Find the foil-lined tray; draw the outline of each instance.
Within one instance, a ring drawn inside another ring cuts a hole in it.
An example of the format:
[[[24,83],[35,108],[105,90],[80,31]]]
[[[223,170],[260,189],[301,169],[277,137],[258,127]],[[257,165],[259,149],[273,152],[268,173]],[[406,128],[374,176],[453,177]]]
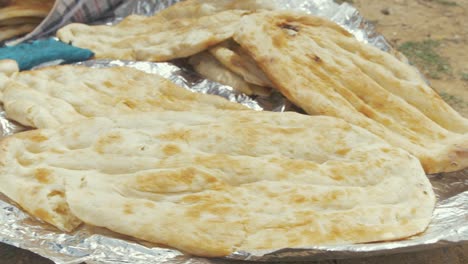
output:
[[[438,200],[430,226],[423,234],[399,241],[362,244],[284,249],[272,251],[236,252],[222,259],[199,258],[186,255],[176,250],[150,244],[117,234],[104,229],[85,226],[70,234],[63,233],[48,225],[31,218],[0,193],[0,242],[9,244],[32,251],[59,263],[168,263],[187,264],[230,263],[234,260],[267,261],[303,261],[358,257],[423,250],[458,243],[466,243],[468,239],[468,170],[451,173],[443,173],[429,176]],[[197,92],[217,94],[230,100],[241,103],[255,110],[278,111],[300,111],[278,93],[274,93],[268,97],[250,97],[236,92],[230,87],[218,84],[204,79],[178,63],[158,63],[105,60],[83,62],[79,64],[91,67],[104,67],[127,66],[151,73],[157,73],[188,89]],[[391,47],[358,12],[355,8],[348,4],[339,5],[330,0],[275,0],[282,8],[300,10],[313,14],[326,17],[340,24],[352,33],[360,40],[397,55]],[[169,0],[134,0],[127,2],[115,10],[115,18],[101,23],[116,23],[129,14],[150,15],[179,1]],[[5,118],[5,112],[0,110],[0,127],[3,137],[27,129]]]

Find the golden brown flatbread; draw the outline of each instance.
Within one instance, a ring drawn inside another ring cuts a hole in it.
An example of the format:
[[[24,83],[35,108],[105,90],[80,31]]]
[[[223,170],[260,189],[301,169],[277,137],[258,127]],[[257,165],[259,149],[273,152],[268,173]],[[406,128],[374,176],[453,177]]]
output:
[[[55,1],[53,0],[11,0],[4,6],[0,7],[0,21],[6,20],[14,18],[20,18],[22,17],[27,18],[36,17],[43,18],[47,16],[51,9]]]
[[[89,26],[82,24],[70,24],[59,30],[56,36],[62,41],[80,47],[90,49],[96,54],[96,58],[105,58],[152,61],[165,61],[177,58],[189,57],[223,41],[231,37],[236,28],[241,16],[253,10],[262,9],[271,9],[275,7],[274,2],[262,0],[246,0],[242,1],[228,0],[188,0],[176,4],[150,17],[131,15],[115,26]]]
[[[180,18],[175,21],[151,23],[151,18],[138,20],[138,22],[132,23],[132,27],[116,26],[89,26],[82,24],[71,24],[59,30],[57,35],[61,41],[83,48],[91,49],[95,54],[95,58],[105,58],[135,60],[156,61],[165,61],[177,58],[187,57],[200,52],[211,46],[230,38],[237,27],[240,17],[246,12],[237,10],[226,11],[203,17],[194,19],[188,18]]]
[[[394,148],[368,131],[335,118],[285,113],[245,111],[199,111],[181,112],[160,111],[89,119],[60,126],[55,129],[40,129],[14,135],[0,142],[0,190],[33,215],[63,230],[71,230],[82,221],[141,239],[170,246],[191,254],[203,256],[224,256],[239,250],[271,250],[284,248],[357,243],[404,238],[424,231],[431,219],[435,198],[430,184],[418,160],[402,149]]]
[[[157,13],[153,18],[154,19],[174,20],[182,17],[187,18],[199,18],[203,16],[212,15],[222,11],[231,10],[258,11],[256,10],[271,10],[278,9],[279,5],[276,1],[266,0],[244,0],[240,1],[236,0],[188,0],[184,1],[180,1],[173,5]]]
[[[299,13],[287,12],[264,12],[244,17],[234,38],[255,60],[276,87],[289,99],[310,114],[328,115],[342,118],[351,123],[367,129],[395,146],[404,148],[419,158],[427,173],[459,170],[468,167],[468,120],[464,118],[443,101],[422,79],[416,70],[392,56],[369,45],[359,42],[348,32],[336,24],[328,20]]]
[[[11,26],[20,26],[26,24],[28,24],[39,25],[41,21],[42,23],[43,18],[41,17],[21,17],[17,18],[13,18],[4,20],[0,20],[0,27]]]
[[[273,87],[273,85],[256,63],[240,46],[231,39],[228,40],[213,47],[209,49],[209,52],[225,67],[243,78],[247,82],[258,86],[269,87]]]
[[[28,33],[34,30],[48,14],[52,8],[55,1],[53,0],[12,0],[3,2],[0,8],[0,41],[2,41]]]
[[[166,110],[184,111],[210,109],[220,109],[247,110],[247,108],[237,103],[233,103],[219,96],[195,93],[178,86],[156,74],[150,74],[127,67],[121,67],[98,69],[80,66],[55,66],[37,70],[20,72],[13,77],[0,88],[3,94],[2,101],[8,118],[16,121],[26,126],[38,128],[51,128],[66,123],[84,119],[89,117],[117,115],[134,112],[142,112]]]
[[[262,95],[267,96],[271,92],[271,88],[263,87],[248,83],[240,76],[226,68],[207,51],[201,53],[193,55],[189,60],[189,62],[193,67],[196,72],[208,79],[231,87],[238,91],[248,95]]]
[[[19,36],[23,35],[30,32],[36,28],[38,24],[21,24],[23,25],[4,26],[0,26],[0,41],[8,40],[8,39]]]

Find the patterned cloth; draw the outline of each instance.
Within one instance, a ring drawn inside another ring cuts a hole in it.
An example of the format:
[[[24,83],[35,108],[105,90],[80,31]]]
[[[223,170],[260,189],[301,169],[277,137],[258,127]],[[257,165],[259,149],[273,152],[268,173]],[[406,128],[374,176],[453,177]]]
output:
[[[53,8],[49,14],[33,32],[21,38],[9,43],[9,45],[19,43],[28,40],[46,36],[51,34],[59,28],[71,22],[90,22],[104,18],[109,15],[112,15],[112,11],[125,0],[56,0]],[[129,1],[133,0],[126,0]]]

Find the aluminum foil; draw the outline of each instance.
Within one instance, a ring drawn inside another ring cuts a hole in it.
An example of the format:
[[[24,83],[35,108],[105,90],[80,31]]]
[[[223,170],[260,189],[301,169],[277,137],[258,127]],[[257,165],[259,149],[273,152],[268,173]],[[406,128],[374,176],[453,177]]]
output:
[[[160,247],[119,235],[103,229],[85,226],[70,234],[63,233],[28,216],[5,197],[0,194],[0,242],[9,244],[32,251],[59,263],[178,263],[183,264],[220,263],[232,263],[232,260],[271,261],[303,261],[358,257],[429,249],[455,243],[466,243],[468,239],[468,170],[458,172],[429,175],[438,199],[431,224],[423,234],[400,241],[337,246],[313,247],[297,249],[283,249],[274,251],[236,252],[222,259],[211,259],[191,257],[176,250]],[[188,68],[178,63],[158,63],[115,61],[88,61],[80,64],[92,67],[130,66],[151,73],[157,73],[188,89],[198,92],[218,94],[232,101],[239,102],[255,110],[285,111],[290,110],[300,111],[277,93],[267,97],[252,98],[235,92],[232,88],[202,79]],[[299,10],[329,18],[342,25],[351,32],[361,41],[369,43],[383,50],[396,54],[383,37],[375,32],[372,26],[361,17],[355,8],[347,4],[338,5],[330,0],[275,0],[282,8]],[[127,2],[115,11],[115,18],[104,23],[114,23],[131,13],[149,15],[176,2],[169,0],[134,0]],[[0,127],[3,137],[27,129],[6,119],[4,111],[0,111]]]

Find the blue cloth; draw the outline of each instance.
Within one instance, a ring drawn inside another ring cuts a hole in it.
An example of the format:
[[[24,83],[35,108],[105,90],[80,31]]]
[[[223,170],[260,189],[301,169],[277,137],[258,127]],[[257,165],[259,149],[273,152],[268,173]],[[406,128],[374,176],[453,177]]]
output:
[[[29,43],[24,43],[9,47],[0,48],[0,59],[12,59],[18,62],[20,70],[27,70],[43,63],[58,60],[62,60],[66,63],[72,63],[86,60],[94,56],[94,53],[89,50],[75,47],[50,38],[50,39],[37,40]]]

